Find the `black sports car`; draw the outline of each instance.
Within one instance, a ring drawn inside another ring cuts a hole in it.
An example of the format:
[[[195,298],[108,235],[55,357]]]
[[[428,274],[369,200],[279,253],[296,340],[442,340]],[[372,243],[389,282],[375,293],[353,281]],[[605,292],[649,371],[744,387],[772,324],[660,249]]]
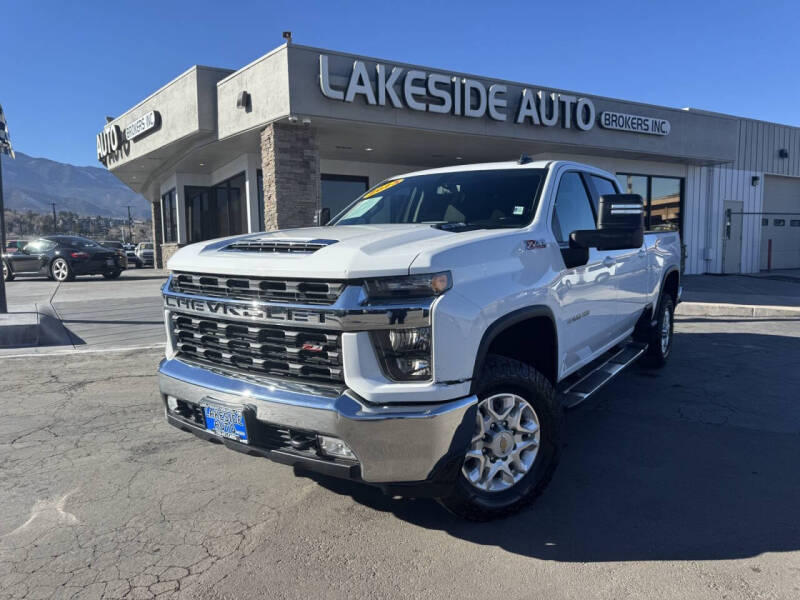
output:
[[[112,249],[106,248],[92,240],[78,236],[52,235],[42,237],[30,242],[20,250],[12,254],[2,254],[3,278],[8,282],[18,275],[44,275],[57,281],[72,281],[76,276],[101,274],[108,279],[116,279],[124,268],[125,259]]]

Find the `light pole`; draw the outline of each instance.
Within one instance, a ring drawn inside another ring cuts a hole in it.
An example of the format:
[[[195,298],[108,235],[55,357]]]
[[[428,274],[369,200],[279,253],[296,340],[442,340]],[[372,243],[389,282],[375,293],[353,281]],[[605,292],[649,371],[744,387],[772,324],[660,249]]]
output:
[[[4,254],[7,250],[6,246],[5,223],[2,176],[2,157],[4,152],[0,151],[0,255]],[[0,314],[4,314],[8,312],[4,278],[0,276]],[[2,113],[2,109],[0,109],[0,116]]]
[[[57,224],[56,211],[55,207],[56,205],[55,203],[51,203],[52,207],[53,217],[53,233],[57,233]]]
[[[127,207],[128,215],[129,237],[129,241],[132,245],[134,243],[132,231],[131,208],[130,204]]]

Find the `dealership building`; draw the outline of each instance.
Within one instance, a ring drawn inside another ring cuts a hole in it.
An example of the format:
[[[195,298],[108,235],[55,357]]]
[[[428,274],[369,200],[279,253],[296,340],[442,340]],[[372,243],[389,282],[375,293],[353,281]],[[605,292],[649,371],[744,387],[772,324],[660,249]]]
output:
[[[233,234],[312,225],[318,208],[329,208],[333,215],[374,184],[396,174],[439,166],[515,159],[524,153],[535,159],[567,159],[592,164],[615,174],[623,191],[641,194],[646,203],[649,229],[678,229],[682,233],[685,273],[749,273],[765,269],[800,268],[800,128],[691,109],[678,109],[603,97],[292,44],[283,45],[238,70],[194,66],[109,123],[97,135],[97,157],[115,176],[151,201],[157,261],[160,266],[182,245]]]

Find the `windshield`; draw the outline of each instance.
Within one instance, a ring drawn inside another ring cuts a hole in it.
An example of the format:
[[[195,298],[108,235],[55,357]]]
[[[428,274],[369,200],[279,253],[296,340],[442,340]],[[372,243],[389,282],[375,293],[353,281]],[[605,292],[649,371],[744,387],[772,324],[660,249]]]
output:
[[[332,226],[367,224],[397,224],[420,223],[485,228],[523,227],[532,221],[540,187],[545,170],[527,169],[464,171],[424,175],[388,180],[368,191],[335,218]]]
[[[44,238],[46,239],[50,239],[65,246],[77,248],[95,248],[101,246],[95,241],[90,239],[77,236],[60,236],[55,238]]]

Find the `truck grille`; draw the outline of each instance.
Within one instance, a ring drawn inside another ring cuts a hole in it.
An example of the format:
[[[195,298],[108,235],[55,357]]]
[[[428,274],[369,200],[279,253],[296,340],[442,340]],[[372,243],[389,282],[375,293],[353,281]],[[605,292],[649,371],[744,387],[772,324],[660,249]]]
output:
[[[284,377],[332,383],[343,382],[340,333],[247,323],[214,318],[201,318],[175,312],[170,315],[171,327],[179,355],[204,363],[235,370],[258,376]]]
[[[270,302],[292,302],[306,304],[333,304],[345,288],[345,283],[314,280],[292,280],[236,276],[181,273],[174,273],[170,289],[182,293],[236,299],[269,301]]]

